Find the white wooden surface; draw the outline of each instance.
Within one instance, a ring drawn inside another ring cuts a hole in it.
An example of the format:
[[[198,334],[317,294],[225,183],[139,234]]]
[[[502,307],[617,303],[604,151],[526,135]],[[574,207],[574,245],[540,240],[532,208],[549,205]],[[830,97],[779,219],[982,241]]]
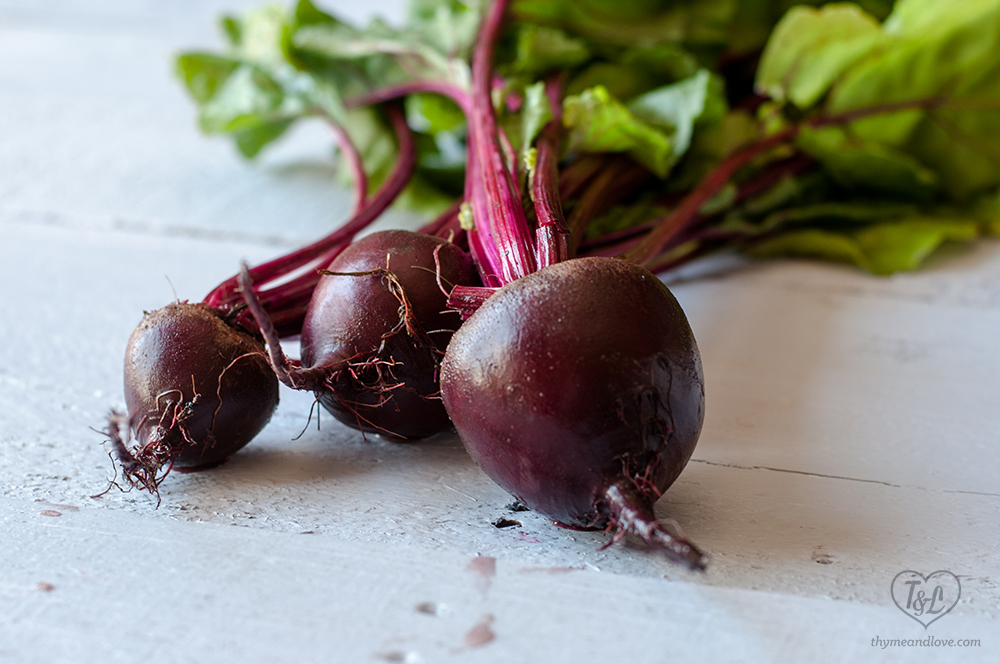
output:
[[[713,554],[707,574],[690,575],[629,544],[599,551],[603,535],[560,530],[533,513],[508,511],[509,497],[473,466],[453,434],[411,446],[368,440],[328,419],[302,436],[311,400],[286,391],[273,422],[250,446],[216,471],[173,476],[163,485],[162,506],[137,493],[89,497],[106,487],[111,464],[93,427],[121,400],[121,359],[126,339],[143,312],[174,298],[199,299],[243,260],[262,261],[323,233],[347,211],[351,197],[331,185],[330,140],[320,127],[301,129],[259,163],[247,163],[225,142],[198,136],[191,106],[170,74],[172,54],[183,48],[215,47],[214,16],[253,3],[0,0],[0,493],[0,662],[223,662],[994,661],[998,660],[1000,463],[1000,248],[995,241],[941,255],[922,273],[879,279],[837,266],[787,262],[743,266],[673,283],[699,340],[706,370],[708,417],[695,459],[657,507]],[[896,609],[888,592],[893,575],[902,570],[951,570],[962,579],[962,601],[927,631]],[[968,648],[872,647],[872,638],[913,639],[928,636],[981,641]],[[328,3],[356,19],[377,11],[398,15],[400,2]],[[491,523],[503,516],[521,526],[499,529]],[[396,212],[388,223],[416,222]]]

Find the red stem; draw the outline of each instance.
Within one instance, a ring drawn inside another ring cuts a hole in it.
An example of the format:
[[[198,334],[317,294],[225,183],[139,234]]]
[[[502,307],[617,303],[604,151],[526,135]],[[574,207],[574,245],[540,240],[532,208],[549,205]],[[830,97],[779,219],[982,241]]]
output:
[[[447,304],[449,308],[457,310],[462,315],[463,320],[467,319],[491,296],[498,290],[498,287],[493,287],[485,286],[481,287],[460,285],[453,288],[449,294]]]
[[[368,196],[368,179],[364,167],[362,158],[355,144],[347,132],[337,123],[330,121],[329,123],[336,136],[339,148],[352,173],[352,180],[354,187],[355,197],[352,214],[356,215],[360,213],[366,204]]]
[[[495,45],[509,0],[495,0],[481,28],[473,56],[472,71],[472,100],[469,147],[470,157],[475,153],[475,185],[472,192],[475,224],[479,233],[495,246],[500,256],[500,277],[505,284],[535,271],[536,265],[528,224],[511,173],[507,168],[498,139],[497,125],[491,99],[492,66]]]
[[[366,107],[418,93],[436,93],[451,99],[468,115],[471,109],[471,103],[469,95],[459,87],[445,82],[428,80],[411,82],[379,88],[344,100],[344,105],[347,109]]]
[[[500,275],[502,271],[499,251],[495,244],[487,240],[482,236],[480,228],[474,227],[468,231],[470,250],[477,265],[484,284],[492,286],[497,286],[501,285]],[[476,152],[470,145],[467,154],[465,188],[465,197],[474,220],[488,219],[488,210],[485,198],[482,194],[481,180],[477,175],[477,159]]]
[[[557,141],[553,136],[544,136],[538,141],[535,173],[531,183],[532,192],[538,224],[536,228],[536,241],[539,269],[568,259],[570,234],[563,215],[558,189]]]
[[[338,230],[312,244],[249,270],[249,275],[256,288],[279,279],[313,262],[315,267],[325,267],[340,250],[353,239],[354,235],[380,216],[396,198],[409,181],[416,163],[416,150],[412,135],[400,110],[390,106],[388,114],[399,143],[399,156],[389,177],[365,206]],[[244,301],[238,286],[238,274],[218,285],[203,301],[210,306],[227,310]],[[285,284],[264,292],[264,298],[273,291],[284,293],[283,288],[297,289],[314,287],[320,277],[314,270],[310,271]],[[271,302],[268,312],[273,318],[283,320],[288,317],[280,315],[282,302],[278,298]],[[297,333],[293,324],[284,326],[280,330],[284,335]]]
[[[699,209],[723,187],[740,168],[767,151],[794,138],[799,133],[799,126],[796,125],[757,142],[735,153],[725,160],[703,179],[662,222],[658,223],[645,238],[631,249],[620,254],[619,258],[642,264],[654,258],[668,241],[695,220]]]
[[[703,179],[693,191],[640,242],[632,248],[620,254],[619,258],[645,264],[654,259],[671,239],[694,222],[701,206],[715,195],[733,176],[738,170],[754,159],[777,146],[794,140],[804,127],[814,129],[830,126],[840,126],[875,116],[910,110],[920,110],[929,111],[945,107],[949,100],[943,97],[894,102],[818,117],[788,127],[779,132],[758,141],[732,154]]]
[[[553,78],[546,82],[546,92],[554,118],[544,127],[537,143],[535,169],[531,184],[531,197],[534,203],[538,224],[536,228],[536,249],[539,269],[569,259],[569,230],[566,223],[559,194],[558,156],[562,125],[562,82],[560,78]]]
[[[784,178],[796,175],[814,166],[817,162],[811,157],[804,154],[797,154],[792,157],[775,163],[739,188],[734,198],[734,203],[738,203],[768,190],[776,185]],[[643,223],[582,242],[580,246],[580,253],[584,255],[597,256],[615,256],[635,246],[641,237],[649,232],[658,223],[655,218]],[[692,230],[679,233],[664,245],[664,251],[690,240],[717,239],[730,239],[728,235],[710,227],[696,232]],[[700,226],[706,218],[699,214],[689,225],[690,230]]]

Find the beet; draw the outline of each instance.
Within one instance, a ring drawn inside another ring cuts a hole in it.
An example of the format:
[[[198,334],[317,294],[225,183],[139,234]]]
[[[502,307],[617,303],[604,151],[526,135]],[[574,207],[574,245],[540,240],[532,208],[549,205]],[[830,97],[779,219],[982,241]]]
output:
[[[483,471],[524,504],[566,526],[585,529],[615,528],[617,539],[630,531],[663,548],[671,558],[695,568],[704,568],[704,556],[681,536],[666,532],[653,516],[652,505],[679,475],[693,452],[704,418],[703,376],[697,345],[682,310],[668,289],[651,272],[634,264],[609,258],[584,258],[557,263],[505,285],[484,303],[453,336],[442,366],[442,399],[468,452]]]
[[[438,379],[440,361],[455,329],[461,324],[461,316],[447,309],[446,288],[475,281],[473,261],[459,247],[441,238],[409,231],[393,230],[371,234],[350,245],[333,261],[315,289],[303,325],[301,339],[301,368],[285,359],[266,319],[250,297],[250,307],[269,341],[272,363],[280,379],[292,388],[312,390],[322,405],[343,423],[363,431],[374,431],[393,438],[412,439],[429,436],[451,425],[440,398]]]
[[[108,431],[123,471],[130,484],[155,491],[167,469],[195,470],[219,464],[248,443],[268,422],[278,402],[278,382],[267,361],[261,340],[229,324],[217,310],[202,304],[176,303],[147,314],[131,336],[126,349],[124,391],[128,410],[127,425],[135,434],[138,444],[134,450],[128,450],[114,421]]]

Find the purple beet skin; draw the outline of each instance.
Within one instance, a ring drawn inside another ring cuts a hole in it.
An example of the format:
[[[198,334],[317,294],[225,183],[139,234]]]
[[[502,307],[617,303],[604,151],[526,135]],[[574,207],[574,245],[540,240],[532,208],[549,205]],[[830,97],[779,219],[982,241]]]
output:
[[[529,507],[569,527],[588,529],[614,527],[619,537],[630,531],[665,549],[669,557],[695,568],[704,568],[705,556],[680,535],[666,532],[653,517],[652,505],[682,471],[695,447],[704,417],[704,391],[700,356],[688,322],[673,295],[652,273],[634,264],[608,258],[587,258],[561,262],[512,282],[493,295],[454,335],[442,366],[442,394],[448,411],[472,459],[495,481]]]
[[[126,351],[124,370],[124,390],[128,413],[127,423],[134,432],[139,446],[133,450],[126,450],[113,425],[109,430],[121,466],[128,482],[154,491],[162,478],[161,469],[177,468],[190,470],[218,464],[243,447],[267,424],[278,402],[278,382],[268,363],[261,340],[229,324],[216,310],[201,304],[175,303],[147,314],[130,337]]]
[[[394,229],[373,234],[356,241],[334,260],[314,292],[302,331],[302,368],[323,406],[339,420],[352,427],[406,439],[426,437],[451,425],[439,395],[439,364],[455,329],[461,324],[461,316],[447,309],[447,297],[444,291],[456,284],[471,284],[476,279],[471,258],[455,245],[437,237]]]

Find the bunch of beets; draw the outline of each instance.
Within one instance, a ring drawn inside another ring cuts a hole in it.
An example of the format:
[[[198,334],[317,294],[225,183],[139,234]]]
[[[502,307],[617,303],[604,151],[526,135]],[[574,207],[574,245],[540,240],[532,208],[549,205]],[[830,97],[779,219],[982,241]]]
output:
[[[704,418],[703,374],[697,345],[680,305],[654,273],[737,241],[761,246],[778,238],[792,254],[807,223],[828,223],[844,206],[810,217],[802,212],[790,234],[753,210],[769,211],[842,193],[825,160],[848,152],[821,152],[843,127],[874,117],[939,111],[949,102],[938,96],[810,115],[790,107],[768,110],[767,94],[739,88],[749,61],[723,61],[711,76],[694,73],[680,86],[624,107],[601,86],[570,96],[568,70],[580,72],[594,55],[555,28],[513,30],[508,0],[496,0],[481,9],[467,60],[458,62],[377,26],[369,38],[301,0],[280,45],[287,62],[272,69],[204,55],[182,58],[183,76],[210,121],[236,99],[267,102],[230,124],[243,151],[250,154],[287,128],[286,112],[323,117],[331,124],[354,184],[355,204],[351,218],[328,237],[263,265],[242,269],[197,303],[178,302],[146,315],[128,342],[124,367],[127,414],[112,413],[106,431],[124,484],[155,493],[171,469],[194,470],[217,466],[248,443],[267,424],[278,403],[278,384],[310,392],[338,421],[393,440],[417,440],[454,427],[472,458],[486,474],[528,507],[567,527],[635,535],[689,569],[704,569],[708,557],[682,535],[657,521],[652,505],[682,472],[696,445]],[[418,232],[391,230],[355,237],[401,196],[422,162],[410,110],[400,100],[415,95],[445,97],[463,118],[461,196]],[[714,95],[731,104],[730,120],[756,111],[785,119],[743,142],[735,140],[705,169],[706,144],[684,164],[688,180],[663,189],[663,176],[689,147]],[[395,160],[370,195],[365,160],[343,119],[350,110],[363,110],[393,137]],[[357,92],[355,82],[378,71],[390,79],[422,59],[453,77],[417,76]],[[656,151],[667,144],[637,119],[644,109],[668,109],[678,121],[669,142],[675,156]],[[641,62],[636,53],[668,62],[671,53],[594,47],[601,57]],[[617,205],[644,195],[629,223],[606,226]],[[278,88],[301,90],[307,73],[322,72],[303,98],[278,100]],[[286,358],[279,340],[299,336],[301,359]],[[920,223],[884,237],[886,243],[928,229],[926,214]],[[354,79],[328,64],[338,58],[360,63]],[[393,44],[385,60],[362,60],[378,45]],[[428,25],[455,2],[442,3],[436,14],[423,2]],[[232,20],[226,24],[234,45],[246,38]],[[516,83],[528,70],[541,79],[536,86]],[[560,3],[523,0],[515,11]],[[226,94],[237,86],[257,86],[253,95]],[[891,166],[906,160],[873,149]],[[764,69],[780,66],[765,52]],[[831,237],[812,235],[810,248]],[[698,110],[677,102],[700,99]],[[549,65],[520,65],[529,57]]]

